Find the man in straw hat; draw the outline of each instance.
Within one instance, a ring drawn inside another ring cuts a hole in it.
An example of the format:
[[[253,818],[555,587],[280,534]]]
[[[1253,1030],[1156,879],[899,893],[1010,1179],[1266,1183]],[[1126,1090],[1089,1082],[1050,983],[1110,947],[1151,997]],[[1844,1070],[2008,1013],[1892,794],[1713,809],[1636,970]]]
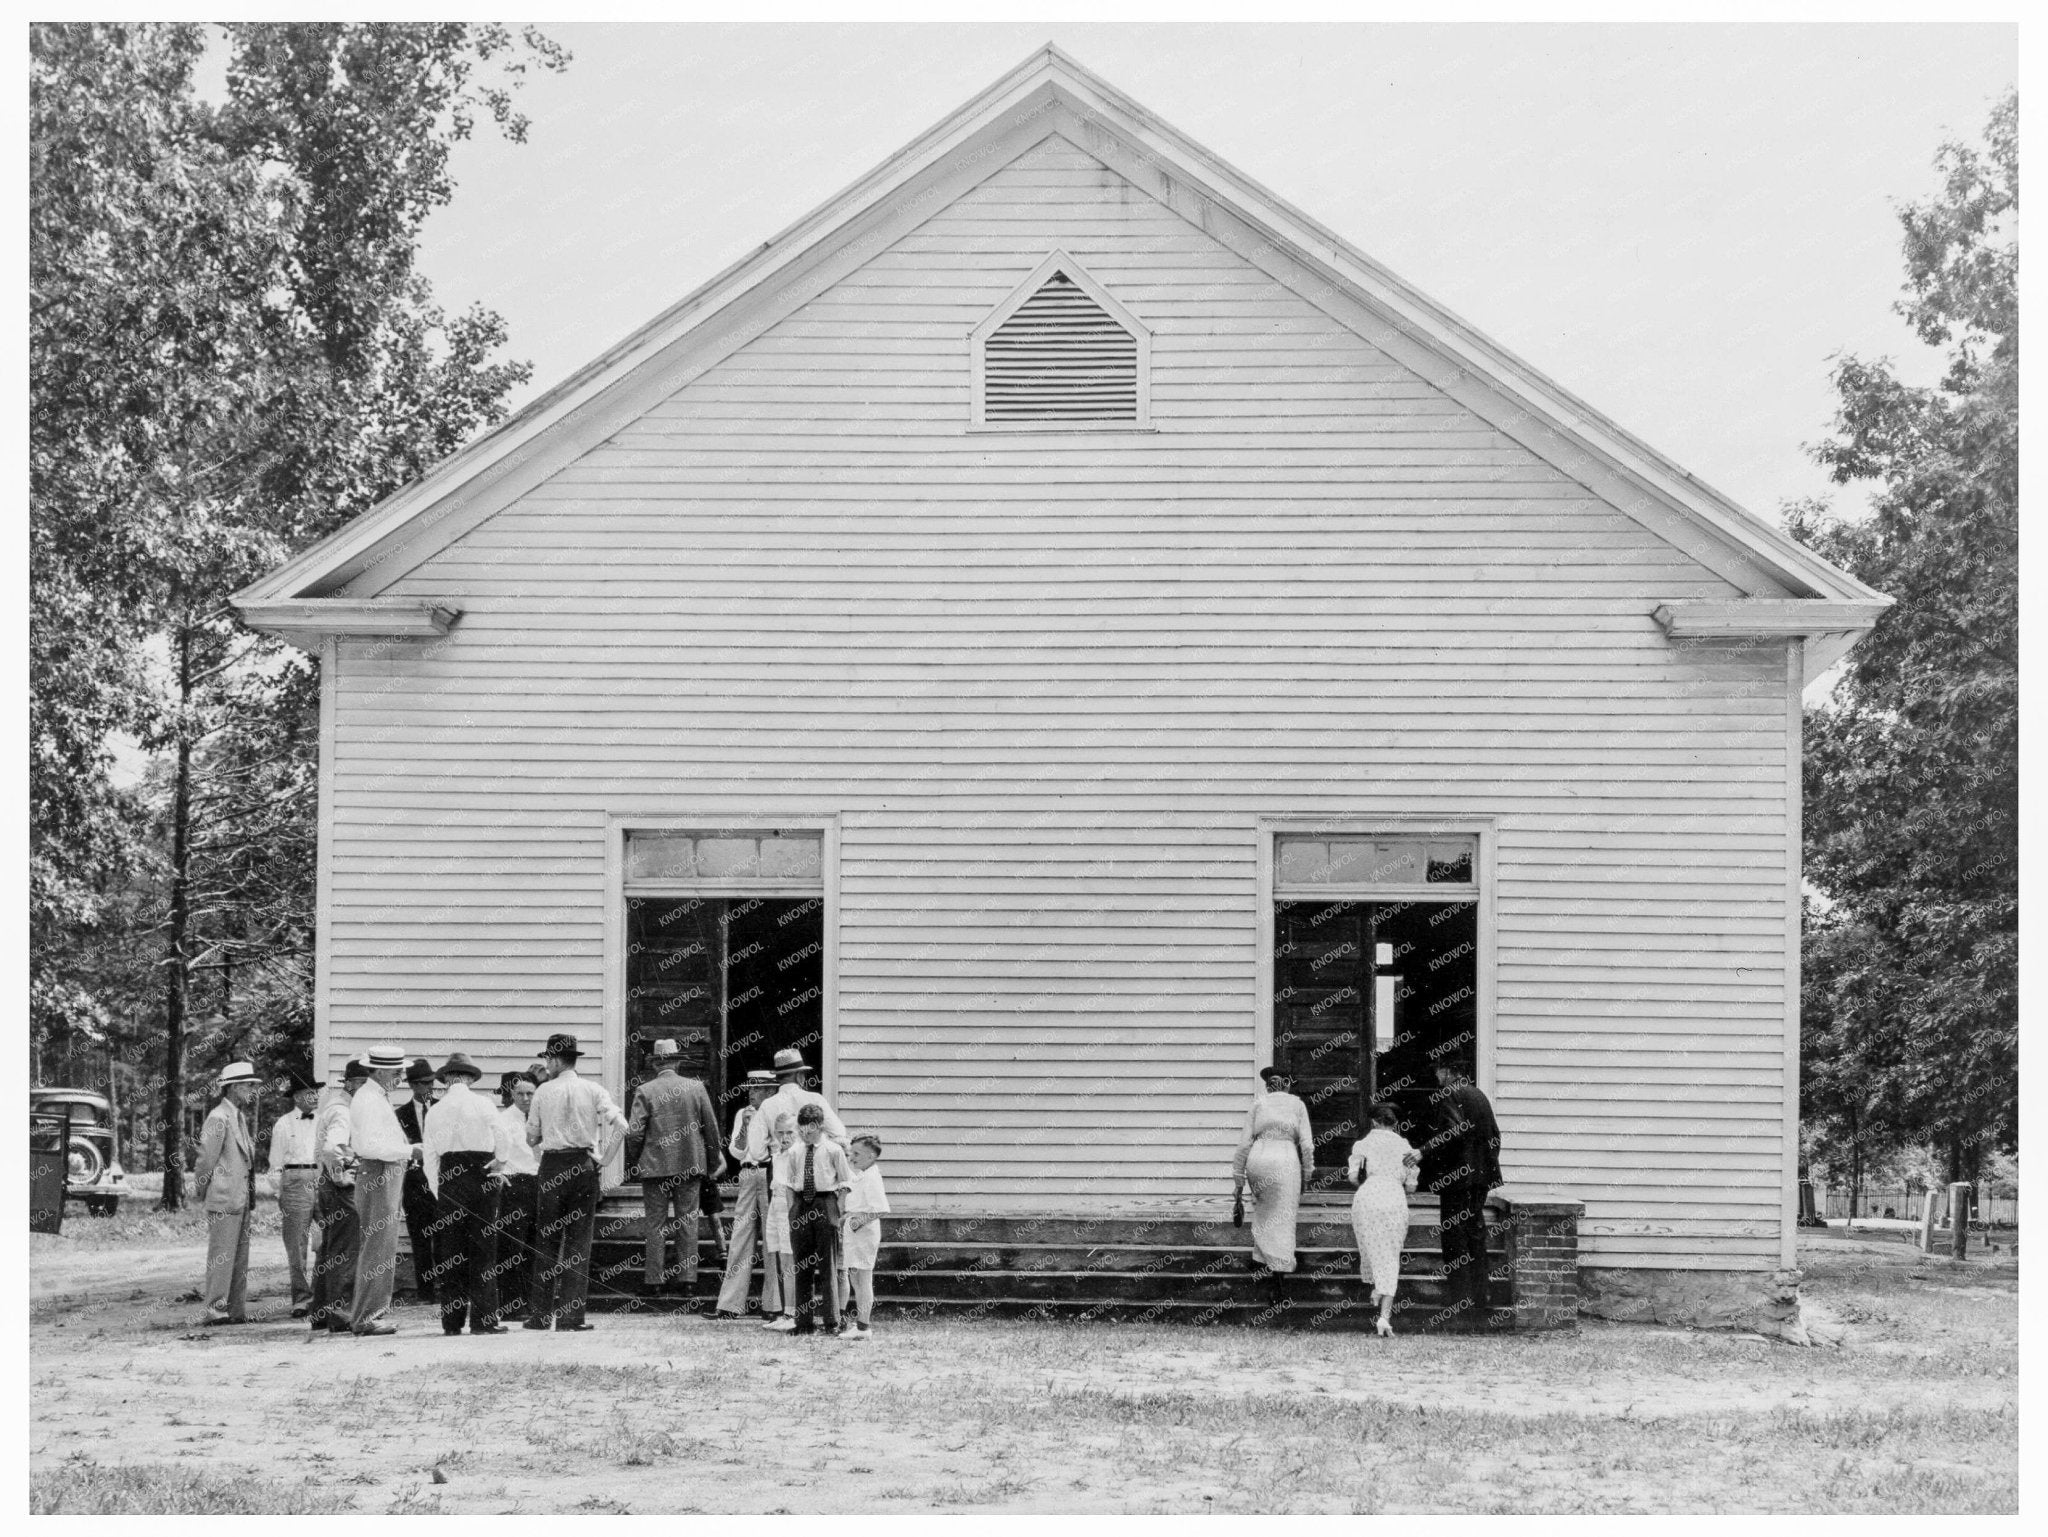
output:
[[[320,1231],[319,1253],[314,1267],[312,1308],[308,1319],[314,1331],[349,1333],[360,1238],[354,1203],[356,1161],[350,1143],[352,1093],[370,1076],[367,1061],[359,1056],[346,1064],[341,1083],[323,1089],[313,1125],[320,1169],[316,1207]]]
[[[307,1316],[313,1296],[308,1262],[310,1233],[316,1204],[318,1168],[315,1124],[320,1085],[296,1070],[287,1076],[292,1101],[271,1126],[268,1166],[278,1198],[284,1243],[289,1270],[294,1319]]]
[[[251,1063],[237,1060],[223,1069],[218,1082],[222,1097],[205,1120],[195,1170],[195,1188],[207,1215],[208,1245],[205,1273],[206,1326],[246,1323],[247,1273],[254,1176],[253,1138],[245,1111],[254,1101],[259,1080]]]
[[[723,1319],[744,1319],[756,1247],[765,1237],[765,1223],[769,1205],[770,1123],[762,1108],[779,1087],[773,1072],[753,1069],[744,1079],[748,1102],[736,1118],[728,1150],[738,1165],[736,1206],[724,1277],[714,1316]],[[765,1266],[761,1305],[763,1313],[772,1319],[783,1311],[779,1268],[772,1262]]]
[[[559,1032],[550,1036],[543,1056],[551,1078],[536,1091],[528,1114],[527,1139],[540,1153],[536,1208],[536,1237],[526,1329],[587,1329],[584,1315],[594,1221],[601,1191],[601,1169],[624,1140],[628,1121],[601,1085],[576,1073],[580,1052],[575,1036]]]
[[[717,1178],[723,1161],[714,1106],[704,1082],[677,1072],[682,1050],[675,1039],[656,1039],[651,1052],[656,1075],[639,1085],[633,1098],[626,1140],[627,1164],[641,1179],[645,1239],[644,1287],[649,1296],[666,1291],[665,1252],[671,1234],[676,1241],[679,1261],[676,1288],[681,1296],[694,1297],[698,1267],[699,1213],[703,1181]]]
[[[472,1091],[482,1072],[463,1052],[453,1052],[437,1075],[448,1089],[426,1113],[423,1137],[424,1175],[436,1199],[436,1218],[431,1239],[437,1267],[431,1283],[439,1300],[444,1333],[459,1334],[466,1323],[473,1334],[504,1333],[496,1318],[496,1207],[511,1143],[491,1098]]]
[[[395,1047],[379,1044],[366,1054],[370,1074],[350,1100],[350,1145],[357,1161],[355,1207],[359,1230],[359,1251],[350,1326],[357,1336],[391,1335],[397,1330],[388,1317],[392,1303],[403,1175],[419,1155],[401,1127],[388,1095],[407,1063]]]

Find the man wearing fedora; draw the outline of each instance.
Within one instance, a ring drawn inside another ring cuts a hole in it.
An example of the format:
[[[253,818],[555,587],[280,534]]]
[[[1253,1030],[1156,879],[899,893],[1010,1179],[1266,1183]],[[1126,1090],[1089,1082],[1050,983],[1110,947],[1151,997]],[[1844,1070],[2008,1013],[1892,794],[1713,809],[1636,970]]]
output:
[[[823,1139],[836,1144],[841,1154],[850,1156],[851,1143],[843,1123],[823,1096],[809,1088],[809,1069],[799,1049],[786,1048],[776,1051],[773,1060],[773,1068],[780,1087],[762,1108],[766,1125],[772,1126],[786,1113],[792,1123],[801,1126],[804,1106],[816,1106],[822,1114]],[[831,1247],[833,1272],[829,1284],[836,1298],[843,1298],[847,1292],[842,1258],[836,1240]]]
[[[665,1250],[672,1234],[678,1249],[678,1294],[694,1298],[697,1283],[699,1218],[703,1181],[717,1178],[722,1162],[715,1108],[703,1081],[678,1074],[681,1048],[673,1038],[654,1041],[651,1054],[656,1073],[635,1090],[626,1139],[627,1165],[641,1180],[645,1239],[644,1289],[649,1296],[666,1291]]]
[[[424,1302],[433,1302],[436,1268],[432,1246],[438,1207],[420,1162],[407,1169],[402,1189],[402,1204],[413,1264],[415,1297]],[[430,1062],[424,1057],[412,1059],[404,1075],[412,1097],[396,1108],[397,1119],[408,1140],[414,1147],[423,1144],[425,1115],[434,1103],[433,1094],[436,1076]]]
[[[246,1286],[254,1176],[253,1140],[245,1111],[254,1099],[259,1079],[249,1061],[230,1062],[219,1077],[220,1099],[204,1122],[195,1169],[195,1188],[207,1215],[208,1244],[204,1292],[207,1326],[246,1323]]]
[[[526,1138],[540,1153],[536,1207],[536,1230],[527,1329],[586,1329],[585,1312],[594,1221],[601,1192],[601,1169],[626,1136],[627,1120],[601,1085],[576,1073],[580,1052],[575,1036],[559,1032],[550,1036],[543,1057],[551,1077],[537,1089],[528,1113]]]
[[[356,1336],[390,1335],[397,1331],[388,1318],[392,1302],[403,1176],[421,1154],[417,1145],[408,1141],[388,1096],[406,1063],[398,1049],[380,1043],[366,1054],[370,1074],[350,1100],[349,1144],[357,1161],[355,1203],[359,1232],[359,1250],[350,1325]]]
[[[349,1333],[360,1235],[355,1212],[354,1195],[356,1161],[349,1142],[352,1093],[369,1077],[368,1061],[359,1056],[346,1063],[341,1084],[323,1088],[313,1127],[320,1168],[316,1204],[320,1235],[319,1253],[314,1266],[313,1299],[309,1320],[314,1331]]]
[[[296,1070],[288,1076],[293,1103],[272,1124],[269,1148],[269,1169],[276,1188],[290,1278],[293,1318],[306,1317],[313,1296],[308,1261],[309,1237],[316,1205],[318,1170],[315,1124],[320,1085]]]
[[[769,1202],[769,1119],[762,1108],[778,1089],[774,1073],[759,1069],[748,1072],[744,1081],[749,1103],[737,1115],[728,1150],[738,1166],[736,1207],[724,1276],[714,1316],[723,1319],[744,1318],[756,1247],[765,1240],[765,1223]],[[765,1265],[761,1305],[763,1313],[772,1319],[783,1311],[779,1268],[773,1263]]]
[[[460,1334],[466,1322],[473,1334],[504,1333],[496,1318],[496,1234],[497,1200],[510,1147],[507,1132],[489,1098],[472,1091],[482,1072],[463,1052],[452,1052],[437,1076],[448,1086],[442,1098],[426,1111],[423,1138],[423,1173],[436,1198],[436,1217],[431,1240],[437,1268],[431,1282],[439,1301],[444,1333]]]

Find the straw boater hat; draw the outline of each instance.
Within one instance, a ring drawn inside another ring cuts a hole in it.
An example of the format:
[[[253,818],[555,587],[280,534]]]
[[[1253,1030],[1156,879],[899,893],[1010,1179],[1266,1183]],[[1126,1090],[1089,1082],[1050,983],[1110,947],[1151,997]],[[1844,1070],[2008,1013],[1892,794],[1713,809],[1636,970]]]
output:
[[[549,1036],[543,1055],[549,1058],[576,1060],[581,1056],[576,1037],[566,1033],[554,1033]]]
[[[222,1071],[218,1080],[218,1086],[224,1088],[237,1083],[253,1083],[260,1082],[259,1076],[249,1061],[236,1061],[228,1064]]]
[[[746,1074],[743,1087],[747,1089],[762,1088],[773,1090],[779,1088],[779,1081],[773,1072],[763,1069],[751,1070]]]
[[[406,1065],[406,1060],[400,1050],[387,1044],[380,1044],[371,1047],[365,1055],[367,1066],[373,1071],[403,1069]]]
[[[773,1061],[773,1072],[778,1078],[793,1073],[807,1071],[807,1066],[800,1051],[792,1047],[776,1051]]]
[[[444,1082],[454,1076],[466,1076],[473,1082],[480,1080],[484,1073],[463,1053],[458,1051],[451,1053],[446,1063],[436,1075]]]
[[[682,1050],[677,1041],[671,1038],[663,1038],[652,1042],[651,1057],[655,1062],[674,1061],[682,1056]]]
[[[405,1082],[414,1083],[425,1081],[430,1082],[436,1078],[435,1071],[428,1059],[421,1057],[412,1061],[405,1074]]]

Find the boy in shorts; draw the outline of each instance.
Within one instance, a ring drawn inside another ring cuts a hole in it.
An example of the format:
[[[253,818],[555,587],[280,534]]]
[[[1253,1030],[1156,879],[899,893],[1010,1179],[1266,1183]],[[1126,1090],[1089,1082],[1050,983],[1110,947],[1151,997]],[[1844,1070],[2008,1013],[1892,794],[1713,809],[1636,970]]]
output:
[[[881,1216],[890,1210],[878,1163],[883,1149],[879,1138],[868,1133],[851,1139],[851,1160],[855,1171],[845,1199],[841,1248],[852,1295],[847,1318],[840,1332],[842,1338],[863,1339],[870,1337],[874,1295],[873,1278],[881,1240]]]

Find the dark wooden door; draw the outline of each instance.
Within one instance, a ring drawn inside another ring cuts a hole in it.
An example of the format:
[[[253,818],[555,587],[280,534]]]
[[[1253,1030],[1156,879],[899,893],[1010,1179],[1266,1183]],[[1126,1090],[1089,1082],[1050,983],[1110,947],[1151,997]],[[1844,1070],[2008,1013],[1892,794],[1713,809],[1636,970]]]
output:
[[[1370,1021],[1373,928],[1371,906],[1358,903],[1281,902],[1275,908],[1273,1064],[1289,1076],[1292,1092],[1306,1102],[1316,1143],[1315,1169],[1310,1188],[1342,1187],[1350,1147],[1363,1133],[1373,1087]]]
[[[656,1039],[675,1039],[684,1052],[678,1071],[714,1084],[723,1002],[723,901],[712,897],[652,897],[628,899],[627,1012],[624,1103],[630,1107],[633,1089],[653,1075],[650,1053]]]

